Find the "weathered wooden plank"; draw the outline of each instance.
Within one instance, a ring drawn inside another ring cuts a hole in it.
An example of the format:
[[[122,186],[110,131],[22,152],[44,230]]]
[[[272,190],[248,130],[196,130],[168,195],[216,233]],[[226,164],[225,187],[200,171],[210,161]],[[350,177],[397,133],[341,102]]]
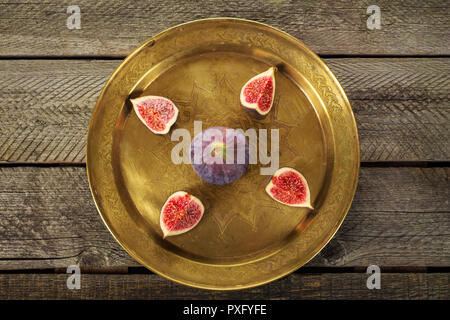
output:
[[[448,266],[450,262],[450,197],[449,178],[450,168],[376,167],[365,167],[361,169],[359,188],[351,209],[339,232],[326,247],[309,265],[327,267],[366,267],[371,264],[382,266]],[[91,199],[84,168],[80,167],[0,167],[0,269],[56,268],[76,264],[88,267],[133,266],[138,265],[113,239],[102,222]]]
[[[450,155],[450,59],[441,58],[425,59],[387,59],[326,59],[327,63],[341,82],[349,97],[357,119],[361,141],[362,161],[449,161]],[[0,62],[0,156],[0,162],[27,163],[83,163],[85,159],[85,139],[90,116],[97,97],[108,77],[121,61],[7,60]]]
[[[450,78],[448,74],[450,70],[450,59],[425,60],[421,59],[334,59],[326,61],[341,83],[349,98],[356,117],[360,137],[362,161],[401,161],[430,160],[447,161],[450,157]]]
[[[311,1],[287,1],[283,0],[271,1],[258,0],[240,1],[234,0],[225,2],[210,0],[180,2],[176,0],[128,1],[96,1],[80,0],[75,2],[81,9],[81,29],[68,29],[66,22],[70,14],[66,14],[68,5],[74,5],[73,0],[36,2],[23,1],[10,1],[0,4],[0,56],[60,56],[69,55],[122,56],[127,54],[148,38],[169,27],[196,19],[214,17],[236,17],[254,20],[272,25],[281,29],[302,40],[315,51],[320,54],[354,54],[443,55],[450,53],[449,41],[450,37],[449,25],[450,17],[449,3],[445,0],[423,1],[416,0],[402,1],[378,0],[376,4],[381,8],[381,30],[367,30],[367,8],[375,3],[365,0],[360,1],[342,0],[329,2]]]
[[[439,273],[424,274],[398,273],[381,273],[381,289],[368,290],[366,284],[368,275],[363,273],[341,273],[335,274],[325,273],[323,274],[293,274],[282,279],[266,285],[240,291],[210,291],[186,287],[172,282],[156,275],[143,274],[139,275],[87,274],[81,274],[81,289],[68,290],[66,282],[69,275],[65,274],[0,274],[0,299],[149,299],[297,299],[334,299],[403,299],[408,300],[441,299],[450,299],[449,274]]]
[[[0,129],[0,161],[15,162],[44,163],[60,162],[77,163],[84,162],[85,158],[86,135],[90,117],[97,98],[108,77],[120,62],[116,61],[31,61],[23,60],[10,61],[0,61],[0,121],[2,125]]]

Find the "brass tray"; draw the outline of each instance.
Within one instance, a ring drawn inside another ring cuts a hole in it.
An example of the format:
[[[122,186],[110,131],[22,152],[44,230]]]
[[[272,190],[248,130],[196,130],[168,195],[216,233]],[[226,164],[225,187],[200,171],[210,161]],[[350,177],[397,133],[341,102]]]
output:
[[[359,143],[355,120],[348,100],[337,80],[322,60],[298,40],[281,31],[260,23],[240,19],[218,18],[200,20],[173,27],[151,38],[129,55],[111,76],[99,97],[89,127],[87,149],[87,168],[90,188],[101,217],[115,238],[132,257],[154,272],[179,283],[201,288],[226,290],[247,288],[270,282],[299,268],[315,256],[329,241],[342,223],[351,204],[356,188],[359,169]],[[225,126],[235,128],[279,128],[280,140],[280,167],[292,167],[302,172],[309,182],[314,210],[289,207],[272,200],[264,191],[269,176],[260,175],[260,165],[252,164],[244,176],[231,184],[220,186],[209,184],[200,179],[189,164],[175,165],[171,160],[171,149],[179,142],[171,140],[171,132],[177,128],[187,128],[193,136],[193,120],[203,120],[203,129],[214,126]],[[205,215],[196,228],[185,234],[163,239],[159,224],[160,210],[168,196],[179,189],[190,192],[202,200],[205,206]],[[180,109],[179,118],[167,135],[155,135],[143,125],[133,111],[129,99],[143,95],[158,95],[170,98]],[[259,118],[239,105],[240,87],[252,76],[269,68],[277,65],[275,102],[272,111],[264,118]]]

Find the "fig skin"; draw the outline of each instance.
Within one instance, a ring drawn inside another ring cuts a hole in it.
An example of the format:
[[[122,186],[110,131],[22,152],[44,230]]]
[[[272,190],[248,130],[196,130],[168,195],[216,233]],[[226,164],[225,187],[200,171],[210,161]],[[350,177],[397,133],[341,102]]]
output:
[[[190,155],[192,167],[199,176],[205,181],[214,184],[221,185],[230,183],[238,179],[247,171],[249,163],[249,146],[245,136],[241,133],[234,129],[223,127],[213,127],[205,130],[201,133],[195,136],[191,143],[191,151]],[[221,140],[216,140],[215,132],[221,135]],[[221,162],[215,161],[220,155],[224,155]],[[196,163],[196,153],[201,161],[201,163]],[[218,150],[216,155],[211,149]],[[234,150],[233,162],[230,160],[233,153]],[[227,155],[231,163],[227,163]],[[238,157],[244,155],[244,159]]]

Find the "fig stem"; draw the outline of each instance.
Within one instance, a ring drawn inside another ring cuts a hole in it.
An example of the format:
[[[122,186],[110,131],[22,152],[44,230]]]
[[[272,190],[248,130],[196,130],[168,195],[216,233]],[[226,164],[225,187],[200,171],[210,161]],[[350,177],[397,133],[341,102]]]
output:
[[[215,141],[217,142],[213,142],[213,143],[211,147],[211,154],[212,156],[219,155],[220,157],[220,154],[225,161],[226,157],[226,146],[224,143]]]

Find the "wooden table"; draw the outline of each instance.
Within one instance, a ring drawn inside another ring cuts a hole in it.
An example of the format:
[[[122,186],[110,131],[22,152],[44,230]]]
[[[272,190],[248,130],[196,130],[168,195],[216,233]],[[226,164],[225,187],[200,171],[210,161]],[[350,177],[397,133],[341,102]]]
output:
[[[360,1],[342,0],[329,2],[268,0],[236,1],[194,1],[182,4],[179,0],[125,1],[14,1],[0,3],[0,299],[55,298],[179,298],[372,299],[449,299],[450,257],[450,24],[450,5],[448,1]],[[127,54],[146,39],[168,27],[195,19],[219,16],[242,17],[273,25],[302,40],[324,59],[344,87],[356,115],[361,143],[361,170],[358,190],[350,212],[336,236],[314,260],[293,274],[267,285],[243,291],[212,292],[184,287],[164,279],[139,266],[113,239],[101,221],[90,195],[86,176],[85,161],[86,131],[98,95],[109,76]],[[75,264],[82,266],[81,290],[68,290],[66,268]],[[368,290],[366,269],[371,263],[381,267],[381,290]],[[368,30],[366,9],[374,3],[381,8],[381,30]],[[81,8],[81,29],[67,29],[67,6],[74,4]]]

